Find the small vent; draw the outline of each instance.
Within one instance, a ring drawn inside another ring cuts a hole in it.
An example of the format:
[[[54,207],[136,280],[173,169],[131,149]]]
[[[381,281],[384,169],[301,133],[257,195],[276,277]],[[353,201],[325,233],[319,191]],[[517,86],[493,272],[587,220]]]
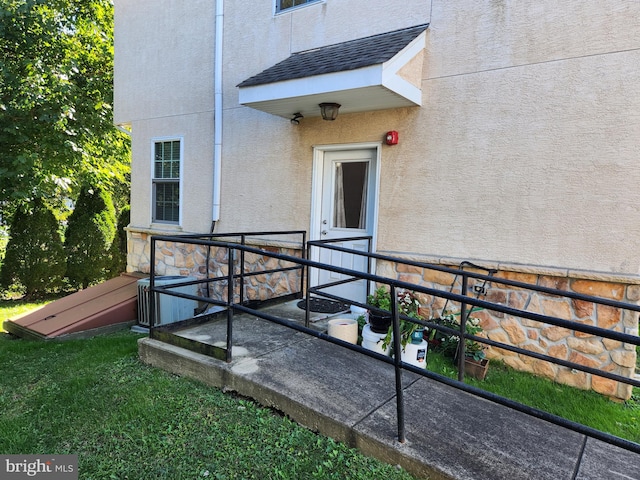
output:
[[[197,307],[197,301],[194,300],[156,293],[155,302],[156,311],[155,322],[156,326],[169,324],[194,317],[194,311]],[[150,284],[150,279],[142,279],[137,282],[138,294],[138,324],[145,326],[150,326],[150,294],[149,290]],[[193,277],[173,276],[160,276],[155,278],[155,286],[165,286],[173,284],[197,280]],[[196,296],[197,294],[197,285],[194,284],[170,289],[174,292]]]

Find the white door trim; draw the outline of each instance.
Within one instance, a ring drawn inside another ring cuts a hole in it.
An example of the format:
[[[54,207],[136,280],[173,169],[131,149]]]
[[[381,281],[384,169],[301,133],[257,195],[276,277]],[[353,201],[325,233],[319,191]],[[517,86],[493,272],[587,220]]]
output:
[[[312,183],[311,213],[310,217],[309,240],[316,240],[321,238],[322,191],[323,187],[323,165],[325,152],[366,149],[375,149],[376,161],[375,184],[374,193],[375,197],[373,213],[372,246],[372,251],[376,251],[376,243],[378,226],[379,194],[379,188],[381,165],[381,142],[366,142],[364,143],[334,144],[328,145],[319,145],[313,146]],[[318,261],[318,254],[317,249],[312,254],[311,260]]]

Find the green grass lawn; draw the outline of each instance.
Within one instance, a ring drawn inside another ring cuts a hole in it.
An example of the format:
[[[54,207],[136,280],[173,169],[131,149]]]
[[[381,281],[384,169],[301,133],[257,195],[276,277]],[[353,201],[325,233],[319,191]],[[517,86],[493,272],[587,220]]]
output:
[[[0,379],[0,452],[7,454],[79,454],[81,479],[282,478],[412,478],[405,472],[363,456],[346,446],[315,434],[252,402],[222,393],[218,390],[144,365],[137,358],[137,336],[127,331],[115,334],[61,343],[30,342],[0,333],[0,364],[4,371]],[[635,442],[640,443],[640,392],[636,389],[631,400],[617,404],[594,392],[582,391],[514,370],[494,361],[484,382],[467,379],[471,384],[532,406]],[[458,376],[452,360],[431,351],[428,356],[429,369],[454,378]],[[15,301],[0,301],[0,319],[5,319],[42,305]]]
[[[64,342],[32,342],[0,334],[0,362],[3,372],[0,378],[0,452],[7,454],[78,454],[80,479],[241,479],[407,479],[414,478],[404,471],[364,456],[342,444],[318,435],[267,409],[207,386],[143,365],[137,358],[137,336],[125,331],[90,339]]]
[[[497,361],[491,361],[486,379],[481,381],[465,376],[465,382],[477,387],[511,399],[521,403],[629,440],[640,443],[640,391],[636,388],[632,397],[629,401],[622,403],[615,402],[593,391],[586,391],[555,383],[547,379],[514,370]],[[457,372],[452,359],[431,351],[428,356],[428,368],[435,372],[457,379]]]
[[[5,320],[17,318],[22,315],[40,308],[51,300],[28,302],[21,300],[0,300],[0,332],[3,332],[2,325]]]

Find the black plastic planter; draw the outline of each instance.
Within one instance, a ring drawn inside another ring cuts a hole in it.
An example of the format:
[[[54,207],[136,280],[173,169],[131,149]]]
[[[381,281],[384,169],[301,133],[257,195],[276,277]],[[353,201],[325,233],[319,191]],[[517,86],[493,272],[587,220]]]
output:
[[[392,322],[391,314],[382,315],[370,312],[369,317],[369,322],[371,330],[376,333],[382,334],[387,332]]]

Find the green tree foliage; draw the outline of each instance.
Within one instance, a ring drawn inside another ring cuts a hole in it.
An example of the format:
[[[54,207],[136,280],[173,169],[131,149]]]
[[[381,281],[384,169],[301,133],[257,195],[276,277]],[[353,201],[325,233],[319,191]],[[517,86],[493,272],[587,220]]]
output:
[[[0,150],[2,154],[0,162],[0,216],[14,211],[18,205],[36,197],[47,198],[51,206],[61,207],[70,195],[69,189],[87,182],[112,192],[119,182],[126,182],[129,169],[129,139],[112,125],[113,81],[113,0],[3,0],[0,4]]]
[[[118,219],[116,234],[110,248],[109,254],[110,258],[109,277],[114,277],[126,271],[127,261],[127,235],[125,229],[130,223],[130,207],[126,206],[119,214]]]
[[[116,214],[110,194],[101,189],[84,186],[81,190],[73,212],[69,218],[65,241],[65,247],[67,254],[67,277],[72,285],[86,288],[90,285],[106,278],[106,272],[110,264],[109,250],[116,233]]]
[[[57,219],[41,199],[35,199],[30,206],[24,205],[16,212],[11,223],[9,240],[4,261],[0,273],[0,287],[6,290],[15,286],[22,286],[26,293],[27,298],[41,295],[58,287],[62,284],[65,272],[65,253]]]

